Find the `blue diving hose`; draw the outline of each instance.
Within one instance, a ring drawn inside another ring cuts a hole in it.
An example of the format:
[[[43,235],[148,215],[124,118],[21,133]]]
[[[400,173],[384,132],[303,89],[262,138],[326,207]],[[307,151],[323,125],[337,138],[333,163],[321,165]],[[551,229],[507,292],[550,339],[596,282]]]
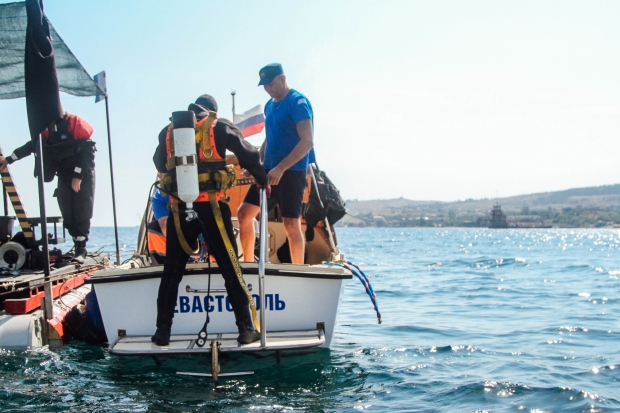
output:
[[[377,315],[378,324],[382,324],[381,315],[378,306],[376,296],[370,281],[364,272],[355,264],[349,261],[346,263],[331,263],[333,264],[347,269],[357,277],[363,285],[373,304]]]

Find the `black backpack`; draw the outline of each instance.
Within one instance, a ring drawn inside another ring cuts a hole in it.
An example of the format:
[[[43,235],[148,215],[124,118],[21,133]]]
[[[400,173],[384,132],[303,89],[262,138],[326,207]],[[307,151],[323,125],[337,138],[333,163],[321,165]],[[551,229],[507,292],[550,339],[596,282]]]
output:
[[[316,181],[316,185],[312,182],[309,200],[303,207],[302,213],[307,225],[306,234],[306,240],[309,242],[314,239],[314,227],[321,221],[327,218],[330,225],[334,225],[338,221],[343,218],[346,213],[345,203],[340,194],[338,189],[328,177],[324,171],[319,170],[315,163],[311,165]]]

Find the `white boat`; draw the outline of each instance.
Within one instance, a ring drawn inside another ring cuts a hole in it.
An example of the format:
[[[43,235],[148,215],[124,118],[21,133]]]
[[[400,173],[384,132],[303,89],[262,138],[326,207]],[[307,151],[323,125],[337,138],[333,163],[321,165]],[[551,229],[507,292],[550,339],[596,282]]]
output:
[[[157,266],[129,269],[113,269],[98,271],[87,281],[92,287],[98,306],[109,344],[108,352],[117,355],[148,355],[153,356],[181,354],[211,353],[217,360],[217,352],[239,352],[276,351],[320,347],[325,348],[331,346],[341,295],[345,281],[352,278],[355,271],[342,265],[344,258],[339,252],[334,229],[325,218],[315,229],[315,235],[311,242],[306,242],[305,265],[280,263],[277,252],[287,241],[283,224],[273,213],[268,218],[264,209],[261,221],[261,248],[263,258],[257,263],[242,263],[244,278],[251,290],[261,317],[261,341],[246,345],[237,344],[235,319],[224,286],[224,281],[215,263],[201,262],[188,265],[179,288],[170,344],[166,346],[159,346],[151,342],[150,337],[155,331],[157,311],[156,298],[164,266]],[[228,194],[231,198],[231,210],[236,211],[248,188],[234,187]],[[207,311],[210,318],[207,328],[207,336],[199,336],[207,318]],[[241,252],[238,230],[236,242]],[[306,189],[306,201],[310,195],[310,190]],[[302,221],[304,233],[307,225]],[[237,228],[236,217],[232,223]],[[139,240],[138,245],[143,246],[144,242]],[[313,179],[310,185],[317,186]]]
[[[154,331],[157,312],[156,299],[162,270],[162,266],[122,270],[107,270],[98,272],[88,280],[95,292],[110,345],[110,352],[119,355],[187,353],[201,350],[196,344],[199,332],[205,323],[207,309],[210,315],[208,327],[209,338],[228,333],[233,335],[233,348],[220,351],[236,351],[250,347],[256,350],[256,346],[239,346],[236,342],[236,328],[234,316],[224,286],[224,282],[216,264],[189,264],[179,290],[178,299],[172,329],[172,344],[168,347],[159,347],[149,340]],[[243,263],[244,280],[251,286],[258,311],[265,309],[268,344],[266,350],[272,350],[279,345],[270,340],[273,332],[279,332],[280,339],[285,331],[313,331],[316,340],[289,344],[290,348],[311,347],[329,347],[333,335],[341,292],[345,281],[352,278],[352,274],[343,268],[324,264],[313,265],[267,264],[265,270],[265,307],[257,294],[259,282],[258,263]],[[178,339],[188,344],[180,347],[174,342]],[[212,277],[209,295],[209,273]]]

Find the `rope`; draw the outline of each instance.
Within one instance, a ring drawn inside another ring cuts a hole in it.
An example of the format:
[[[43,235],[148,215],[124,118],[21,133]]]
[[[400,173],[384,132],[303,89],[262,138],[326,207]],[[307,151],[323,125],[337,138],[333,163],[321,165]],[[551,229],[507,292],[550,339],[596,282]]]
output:
[[[172,199],[170,204],[170,208],[173,214],[174,223],[177,234],[178,241],[183,249],[189,256],[196,255],[199,251],[199,245],[197,241],[196,248],[192,248],[188,243],[183,233],[180,222],[178,202],[174,199]]]
[[[357,277],[364,286],[366,292],[369,296],[376,312],[378,324],[382,323],[381,315],[378,307],[376,295],[370,281],[364,272],[355,264],[349,261],[345,263],[331,263],[334,265],[342,267],[347,269]]]
[[[206,255],[208,264],[208,277],[207,300],[205,308],[206,318],[205,322],[202,328],[199,332],[197,336],[196,343],[199,347],[203,347],[206,344],[208,336],[208,325],[210,322],[209,310],[208,297],[210,297],[211,283],[211,262],[210,257],[208,251],[206,251]],[[201,226],[204,232],[205,237],[208,239],[206,230],[202,222],[198,216],[197,219]],[[202,234],[200,234],[200,238],[202,242]],[[204,247],[204,241],[201,245]]]
[[[6,289],[10,291],[11,293],[14,289],[15,291],[16,282],[14,281],[9,281],[11,282],[7,282],[0,284],[0,288]]]

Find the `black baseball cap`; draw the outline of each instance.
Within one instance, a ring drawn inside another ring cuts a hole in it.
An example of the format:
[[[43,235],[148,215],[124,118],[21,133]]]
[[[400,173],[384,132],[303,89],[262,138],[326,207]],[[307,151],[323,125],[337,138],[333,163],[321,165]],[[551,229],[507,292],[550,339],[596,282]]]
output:
[[[275,78],[275,77],[279,75],[284,74],[282,66],[280,63],[271,63],[262,68],[259,72],[260,80],[258,86],[270,84]]]

